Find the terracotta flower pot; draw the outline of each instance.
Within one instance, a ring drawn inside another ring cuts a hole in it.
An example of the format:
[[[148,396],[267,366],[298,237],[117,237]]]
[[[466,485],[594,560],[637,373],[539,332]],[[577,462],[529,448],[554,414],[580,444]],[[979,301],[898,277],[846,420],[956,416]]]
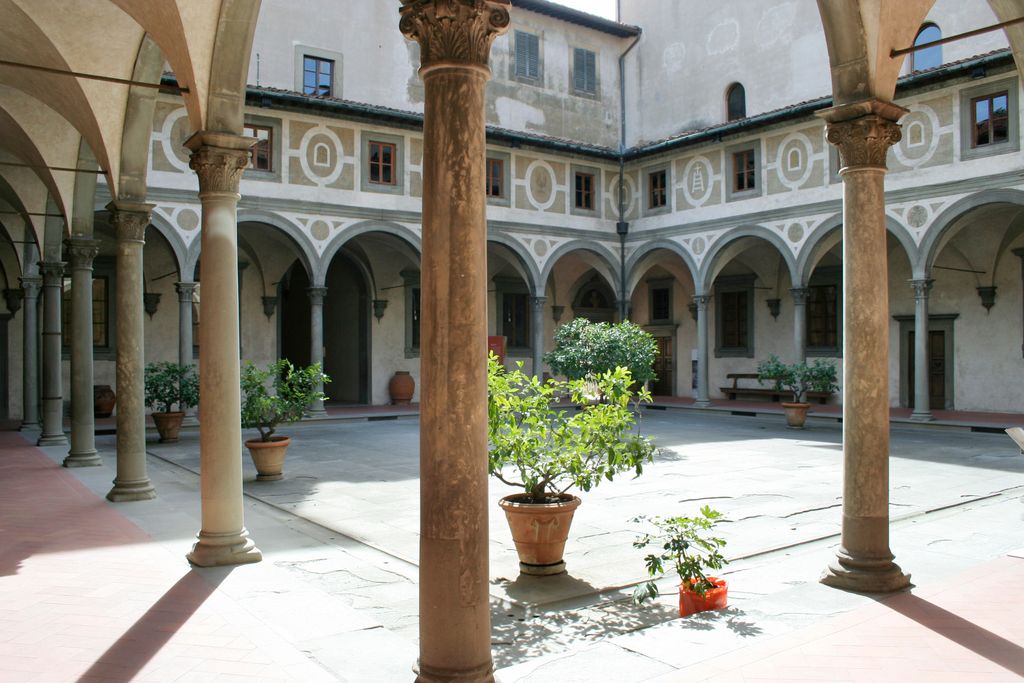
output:
[[[679,608],[680,616],[684,617],[699,612],[727,608],[728,585],[726,581],[709,575],[708,580],[715,584],[715,588],[709,589],[702,596],[690,589],[693,582],[680,584],[679,589]]]
[[[415,382],[408,371],[396,371],[389,382],[389,393],[392,404],[397,405],[409,404],[414,394],[415,388]]]
[[[529,500],[529,494],[514,494],[501,499],[499,504],[505,512],[520,560],[520,571],[524,574],[543,576],[564,573],[566,569],[563,558],[564,548],[575,509],[581,504],[580,498],[567,494],[559,494],[560,502],[539,504],[524,502]]]
[[[244,441],[249,451],[257,471],[257,481],[274,481],[283,479],[283,467],[286,451],[290,443],[290,437],[277,436],[266,442],[257,439]]]
[[[782,402],[782,406],[785,414],[787,425],[792,428],[803,428],[806,420],[807,413],[810,407],[810,403],[800,403]]]
[[[155,412],[151,414],[159,435],[159,441],[162,443],[173,443],[179,441],[179,433],[184,417],[184,412]]]
[[[103,418],[110,417],[113,411],[116,401],[116,397],[114,392],[109,385],[94,385],[94,416],[97,418]]]

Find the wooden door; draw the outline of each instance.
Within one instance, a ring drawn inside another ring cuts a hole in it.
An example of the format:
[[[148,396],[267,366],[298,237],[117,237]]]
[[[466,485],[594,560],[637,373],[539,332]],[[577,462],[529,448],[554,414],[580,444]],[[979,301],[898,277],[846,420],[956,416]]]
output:
[[[942,410],[946,408],[946,368],[945,345],[945,332],[941,330],[930,330],[928,341],[929,400],[929,410]],[[909,386],[910,406],[913,407],[914,403],[915,371],[915,334],[912,330],[909,334],[910,361],[909,366]]]
[[[651,389],[652,394],[658,396],[673,396],[673,362],[672,337],[656,337],[657,353],[654,364],[654,371],[657,378],[652,382]]]

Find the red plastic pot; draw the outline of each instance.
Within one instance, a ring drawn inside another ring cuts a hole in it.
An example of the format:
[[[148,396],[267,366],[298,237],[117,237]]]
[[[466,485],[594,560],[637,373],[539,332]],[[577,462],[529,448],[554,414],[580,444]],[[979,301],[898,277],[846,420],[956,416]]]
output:
[[[715,588],[706,590],[703,596],[691,590],[690,586],[697,581],[691,580],[689,584],[680,584],[679,591],[679,608],[680,616],[684,617],[699,612],[726,608],[728,588],[726,580],[708,576],[708,580],[714,584]]]

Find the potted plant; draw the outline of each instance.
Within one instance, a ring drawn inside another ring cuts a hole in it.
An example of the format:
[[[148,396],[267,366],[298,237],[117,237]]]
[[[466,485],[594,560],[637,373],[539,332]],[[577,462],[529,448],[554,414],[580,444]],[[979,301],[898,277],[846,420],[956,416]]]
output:
[[[569,526],[580,499],[567,491],[574,486],[585,492],[624,471],[642,474],[643,463],[653,460],[654,447],[650,440],[633,431],[638,415],[633,402],[652,400],[645,388],[635,395],[630,389],[633,379],[628,369],[620,367],[586,379],[541,381],[522,372],[521,366],[508,372],[491,353],[488,365],[489,471],[496,479],[525,492],[504,497],[499,503],[506,514],[519,555],[521,573],[535,575],[559,574],[565,571],[563,553]]]
[[[165,443],[178,441],[180,429],[186,410],[197,405],[199,397],[199,381],[194,366],[165,361],[149,363],[144,369],[145,403],[149,407],[159,435],[159,441]]]
[[[648,574],[653,579],[637,586],[632,596],[637,605],[660,594],[653,578],[664,574],[667,566],[674,568],[680,580],[679,591],[679,610],[681,618],[700,611],[726,608],[728,589],[726,580],[707,574],[712,570],[720,570],[728,561],[721,555],[721,549],[727,542],[710,534],[722,514],[706,505],[700,509],[699,517],[636,517],[632,521],[650,523],[656,528],[656,532],[646,532],[635,540],[633,546],[642,550],[650,545],[660,546],[660,552],[648,554],[645,558]]]
[[[283,478],[283,464],[290,438],[274,434],[279,424],[296,422],[301,419],[311,403],[326,398],[319,387],[331,380],[322,371],[319,363],[296,369],[288,359],[280,359],[261,369],[248,361],[241,369],[241,427],[254,428],[259,432],[259,438],[245,441],[258,473],[257,480],[264,481],[279,480]]]
[[[805,362],[786,364],[779,360],[774,354],[757,366],[759,382],[773,381],[776,389],[786,388],[792,393],[793,401],[782,403],[788,426],[792,428],[803,428],[810,405],[806,400],[807,391],[824,392],[834,392],[837,388],[837,372],[833,363],[818,359],[809,365]]]
[[[585,318],[578,318],[559,327],[555,335],[555,348],[542,358],[551,368],[553,374],[562,375],[571,380],[586,378],[621,367],[627,368],[635,382],[642,384],[656,378],[653,367],[657,352],[657,344],[651,335],[629,320],[619,323],[595,323]]]

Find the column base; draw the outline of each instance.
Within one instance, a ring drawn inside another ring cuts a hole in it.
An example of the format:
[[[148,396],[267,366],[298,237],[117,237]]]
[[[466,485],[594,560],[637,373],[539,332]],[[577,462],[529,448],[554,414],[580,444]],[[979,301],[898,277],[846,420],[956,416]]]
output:
[[[318,409],[311,409],[307,411],[308,418],[315,419],[322,419],[328,417],[328,414],[326,410],[322,408]]]
[[[57,434],[41,435],[37,442],[37,446],[43,447],[56,446],[68,446],[68,441],[66,437],[63,433]]]
[[[239,532],[213,533],[201,531],[197,534],[198,540],[186,556],[191,564],[201,567],[225,566],[260,562],[262,558],[261,551],[255,547],[254,542],[249,538],[247,530],[243,527]]]
[[[417,674],[415,683],[448,683],[453,682],[494,683],[493,668],[493,662],[489,661],[483,665],[463,670],[436,668],[425,666],[418,660],[413,672]]]
[[[934,421],[934,416],[929,412],[918,412],[914,411],[909,419],[913,421],[923,422]]]
[[[708,408],[712,406],[710,400],[706,400],[697,399],[693,405],[694,407],[699,408]]]
[[[18,430],[23,432],[26,431],[39,431],[41,427],[38,422],[30,423],[24,422],[19,426]]]
[[[855,558],[841,549],[836,558],[821,575],[820,582],[825,585],[845,590],[864,593],[887,593],[899,591],[910,586],[910,575],[903,572],[899,566],[892,561],[892,555],[887,559],[875,559]]]
[[[76,453],[69,453],[62,463],[65,468],[102,466],[102,460],[95,449]]]
[[[122,481],[114,480],[114,486],[105,498],[112,502],[130,502],[135,501],[150,500],[156,498],[156,492],[149,479],[145,478],[140,480],[130,481]]]

